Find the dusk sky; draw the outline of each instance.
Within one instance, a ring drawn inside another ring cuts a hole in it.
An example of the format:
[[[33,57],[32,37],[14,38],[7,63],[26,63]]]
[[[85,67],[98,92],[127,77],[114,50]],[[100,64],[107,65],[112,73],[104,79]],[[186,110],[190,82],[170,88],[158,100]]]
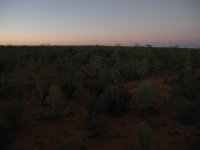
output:
[[[36,45],[48,43],[52,45],[93,45],[97,44],[104,45],[114,45],[118,43],[122,45],[133,45],[137,43],[141,44],[151,44],[154,46],[169,46],[178,45],[182,47],[200,47],[200,0],[0,0],[0,45],[5,45],[9,44],[16,45]]]

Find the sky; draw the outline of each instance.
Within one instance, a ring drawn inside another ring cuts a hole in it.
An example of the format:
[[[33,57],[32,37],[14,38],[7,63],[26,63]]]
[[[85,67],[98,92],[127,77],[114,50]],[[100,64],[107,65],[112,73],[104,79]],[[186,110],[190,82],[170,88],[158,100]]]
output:
[[[137,44],[150,44],[154,46],[171,46],[178,45],[181,47],[200,47],[200,0],[0,0],[0,45],[39,45],[43,44],[60,45],[114,45],[118,44],[126,46],[131,46]]]

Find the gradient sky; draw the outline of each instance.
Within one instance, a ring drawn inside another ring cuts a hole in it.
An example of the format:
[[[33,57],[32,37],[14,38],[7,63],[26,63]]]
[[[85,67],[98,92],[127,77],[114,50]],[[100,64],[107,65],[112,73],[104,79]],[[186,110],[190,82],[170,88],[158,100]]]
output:
[[[0,0],[0,44],[27,45],[49,44],[76,45],[88,45],[93,44],[114,45],[118,43],[122,45],[133,45],[137,43],[144,44],[148,43],[157,46],[168,46],[179,45],[182,47],[200,47],[200,0]]]

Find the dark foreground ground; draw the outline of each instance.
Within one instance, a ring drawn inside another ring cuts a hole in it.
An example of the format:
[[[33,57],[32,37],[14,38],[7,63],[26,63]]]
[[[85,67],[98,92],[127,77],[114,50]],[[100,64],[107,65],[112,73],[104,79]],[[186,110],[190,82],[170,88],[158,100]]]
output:
[[[200,49],[162,48],[128,47],[114,46],[116,47],[94,46],[70,46],[66,47],[46,46],[28,47],[0,46],[0,149],[17,150],[94,150],[189,150],[200,150]]]

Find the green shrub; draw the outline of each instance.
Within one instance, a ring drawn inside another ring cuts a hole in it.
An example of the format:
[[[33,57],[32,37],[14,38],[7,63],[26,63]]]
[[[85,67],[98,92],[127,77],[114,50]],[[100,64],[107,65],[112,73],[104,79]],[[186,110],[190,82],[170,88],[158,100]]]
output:
[[[137,77],[136,65],[135,62],[131,61],[129,62],[125,62],[119,66],[119,70],[122,80],[129,80],[136,79]]]
[[[184,123],[188,123],[186,122],[190,120],[189,119],[188,117],[190,116],[188,116],[190,108],[190,102],[184,97],[175,97],[173,100],[173,102],[175,110],[178,114],[178,120]]]
[[[119,90],[116,88],[110,87],[106,87],[103,92],[99,97],[99,98],[96,109],[100,111],[101,112],[107,113],[115,116],[128,111],[130,106],[130,97],[131,97],[129,93],[125,91]]]
[[[90,113],[92,113],[96,111],[96,107],[98,102],[98,96],[94,95],[95,94],[90,94],[90,95],[86,97],[85,101],[86,101],[87,108]]]
[[[123,136],[123,130],[120,128],[118,128],[113,135],[115,138],[122,138]]]
[[[105,81],[100,79],[93,79],[95,80],[91,80],[90,85],[90,90],[98,95],[101,93],[102,93],[102,92],[106,85]]]
[[[199,100],[200,96],[200,82],[198,78],[190,72],[191,73],[187,72],[186,72],[182,74],[179,81],[178,82],[178,83],[173,86],[171,92],[174,98],[175,97],[184,97],[189,101],[191,106],[192,106],[193,102]]]
[[[83,93],[84,92],[84,88],[85,84],[84,86],[85,77],[83,73],[84,72],[78,71],[77,71],[74,76],[75,76],[75,82],[74,80],[75,84],[74,82],[75,88],[75,89],[73,93],[72,98],[76,100],[80,98],[80,97]]]
[[[59,141],[59,150],[70,150],[71,149],[70,146],[70,136],[68,134],[64,134],[66,135],[63,135],[60,137],[58,143]]]
[[[23,98],[24,96],[24,94],[27,89],[26,89],[24,84],[20,83],[20,86],[18,82],[15,78],[14,78],[12,74],[3,74],[2,76],[1,74],[0,85],[0,97],[5,98],[9,98],[7,97],[12,96],[18,98]]]
[[[151,141],[153,133],[152,130],[146,123],[142,122],[140,123],[139,123],[136,129],[137,135],[139,139],[140,147],[142,150],[148,150],[150,149]]]
[[[12,143],[14,139],[14,135],[12,131],[11,130],[9,123],[2,118],[0,118],[0,149],[6,149],[6,147],[10,146],[8,145]]]
[[[27,108],[27,102],[24,100],[15,100],[17,101],[13,102],[8,106],[7,107],[5,110],[4,115],[5,120],[8,122],[12,131],[15,132],[18,128],[24,116],[24,114]]]
[[[88,129],[90,132],[90,136],[93,137],[97,137],[102,136],[103,132],[103,128],[104,120],[103,116],[95,113],[91,114],[88,120],[88,124],[87,125]]]
[[[154,111],[155,109],[155,105],[156,93],[156,89],[155,85],[154,85],[151,83],[148,83],[140,85],[138,89],[137,90],[137,102],[139,107],[139,111],[143,113],[144,114],[146,114]]]
[[[69,99],[71,99],[73,94],[76,90],[77,86],[76,88],[76,82],[75,77],[71,74],[67,74],[62,84],[62,88],[66,93]]]
[[[57,116],[57,113],[58,109],[64,105],[64,95],[60,87],[56,85],[52,85],[54,86],[51,86],[49,93],[49,96],[47,98],[51,107],[53,108],[54,116]]]
[[[139,77],[140,78],[144,78],[144,77],[148,72],[149,68],[148,64],[148,60],[145,58],[141,59],[143,60],[137,62],[136,65],[136,70],[137,74]]]
[[[45,101],[46,96],[48,96],[48,88],[49,90],[48,86],[43,83],[38,83],[37,85],[36,83],[35,89],[35,93],[38,100],[41,106],[43,106]]]
[[[112,67],[114,68],[110,69],[111,79],[112,83],[116,84],[120,84],[122,80],[121,74],[119,69],[118,66],[116,67]]]
[[[173,97],[182,96],[183,95],[182,91],[183,92],[182,88],[180,84],[175,84],[172,86],[171,93]]]
[[[184,97],[177,97],[173,99],[174,107],[175,105],[175,110],[176,110],[178,114],[183,114],[188,113],[189,109],[189,101],[186,101],[188,100]]]
[[[184,95],[187,99],[188,100],[191,102],[191,106],[193,102],[199,100],[200,96],[200,83],[199,79],[198,81],[196,77],[192,76],[191,77],[184,79],[182,86],[183,93],[183,97]]]
[[[84,139],[82,142],[81,140],[80,146],[80,150],[86,150],[86,143]]]

